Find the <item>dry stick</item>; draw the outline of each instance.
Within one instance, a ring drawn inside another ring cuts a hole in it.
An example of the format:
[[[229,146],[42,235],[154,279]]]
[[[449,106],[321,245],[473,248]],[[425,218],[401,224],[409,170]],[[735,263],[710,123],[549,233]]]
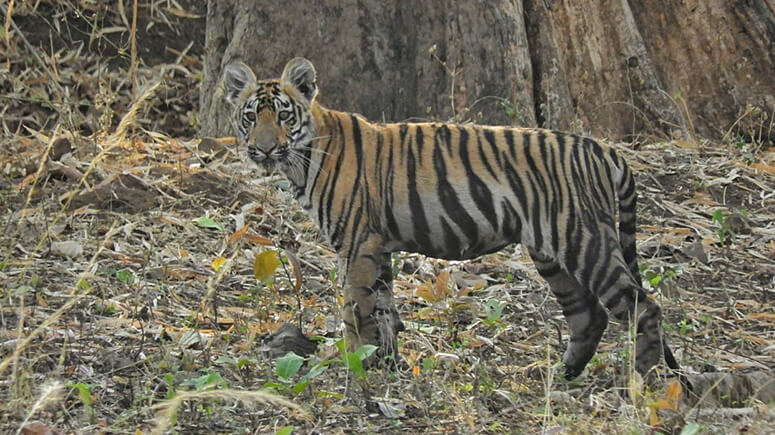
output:
[[[10,52],[11,47],[10,44],[10,26],[12,22],[12,17],[14,8],[15,0],[10,0],[8,7],[6,11],[6,19],[4,27],[6,48]],[[11,56],[10,55],[6,57],[7,70],[10,70],[11,60]]]
[[[130,67],[129,74],[132,87],[131,90],[132,99],[134,102],[136,95],[136,80],[137,58],[136,38],[137,30],[138,0],[134,0],[133,5],[132,25],[130,35],[131,35],[130,58]]]
[[[222,280],[225,274],[229,272],[237,255],[241,252],[237,245],[233,253],[214,275],[209,278],[207,285],[207,291],[200,304],[199,312],[203,314],[207,313],[207,307],[214,299],[214,294],[217,286]],[[213,312],[214,320],[217,323],[217,312]]]
[[[161,82],[157,82],[152,85],[136,100],[127,112],[122,118],[114,133],[106,139],[109,142],[122,142],[131,125],[134,123],[136,116],[140,109],[142,104],[149,98],[150,98],[159,86],[160,86]]]
[[[160,434],[165,433],[171,422],[173,421],[178,409],[183,402],[189,400],[204,400],[217,398],[226,399],[236,399],[246,404],[255,403],[263,403],[283,406],[298,412],[304,419],[309,419],[309,413],[298,405],[286,399],[276,395],[262,391],[244,391],[228,389],[220,389],[218,390],[213,390],[186,392],[180,393],[173,398],[154,405],[152,408],[158,410],[156,418],[156,426],[151,430],[151,434]]]
[[[14,21],[10,20],[11,8],[5,9],[5,6],[0,5],[5,10],[7,19],[6,22],[6,26],[10,25],[27,48],[41,67],[50,77],[53,84],[57,89],[60,94],[65,95],[65,91],[60,84],[57,78],[50,70],[45,62],[38,56],[37,50],[26,38]],[[8,38],[8,32],[6,29],[6,38]],[[13,6],[13,0],[10,5]]]
[[[66,312],[87,295],[91,292],[91,287],[86,288],[83,293],[77,294],[78,290],[78,283],[84,279],[89,270],[93,267],[108,241],[120,231],[116,227],[116,221],[114,221],[104,238],[98,249],[92,257],[88,265],[80,275],[73,290],[71,299],[61,307],[49,316],[34,330],[27,335],[16,347],[12,355],[8,357],[0,363],[0,374],[3,373],[11,362],[16,362],[19,356],[25,347]]]

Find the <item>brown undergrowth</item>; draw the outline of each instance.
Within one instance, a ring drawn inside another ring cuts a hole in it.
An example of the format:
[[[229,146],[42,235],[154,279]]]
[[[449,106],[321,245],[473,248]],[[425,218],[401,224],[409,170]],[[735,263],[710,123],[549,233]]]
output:
[[[626,328],[612,323],[597,355],[579,380],[565,383],[556,372],[568,332],[561,312],[525,255],[517,246],[470,262],[441,261],[403,253],[394,254],[396,297],[408,329],[399,336],[402,363],[397,371],[371,370],[365,379],[347,368],[335,343],[341,332],[335,256],[291,197],[281,177],[260,175],[244,164],[232,141],[187,139],[194,136],[198,59],[181,53],[156,66],[137,65],[138,86],[134,95],[126,81],[129,64],[107,67],[93,51],[40,53],[42,64],[28,55],[33,48],[14,38],[4,63],[2,137],[0,156],[0,429],[9,433],[149,432],[174,429],[179,432],[463,432],[635,433],[656,430],[691,433],[766,432],[774,423],[772,373],[775,363],[775,150],[767,144],[736,142],[714,143],[674,141],[619,147],[637,172],[641,188],[639,250],[644,278],[664,308],[666,334],[694,390],[664,378],[647,389],[626,368],[632,341]],[[285,323],[298,324],[307,335],[318,336],[318,349],[302,366],[272,355],[262,338]],[[288,259],[261,283],[254,258],[269,249]],[[170,1],[155,11],[139,2],[160,27],[175,17],[197,16]],[[105,23],[124,23],[122,15],[109,7],[101,12]]]

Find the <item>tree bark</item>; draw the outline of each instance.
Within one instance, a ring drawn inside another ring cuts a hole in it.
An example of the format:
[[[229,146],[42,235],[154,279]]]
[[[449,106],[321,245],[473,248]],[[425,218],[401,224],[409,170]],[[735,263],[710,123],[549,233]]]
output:
[[[259,78],[278,77],[285,62],[295,56],[307,56],[317,67],[322,103],[332,108],[361,113],[373,121],[393,121],[434,119],[496,124],[534,125],[594,134],[615,139],[634,139],[643,135],[721,138],[734,126],[733,135],[765,128],[775,110],[775,0],[602,0],[591,4],[581,0],[512,0],[440,2],[403,2],[396,0],[300,0],[291,9],[285,1],[242,2],[237,0],[209,0],[205,48],[205,78],[202,85],[200,114],[202,135],[231,135],[220,84],[223,67],[232,60],[242,60],[254,67]],[[758,117],[744,115],[751,107],[759,108]],[[771,139],[775,134],[771,125],[763,134]]]

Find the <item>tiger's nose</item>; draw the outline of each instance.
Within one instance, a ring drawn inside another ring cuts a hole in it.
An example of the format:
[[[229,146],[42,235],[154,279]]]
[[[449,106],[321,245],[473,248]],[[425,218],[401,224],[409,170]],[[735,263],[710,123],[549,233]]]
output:
[[[262,152],[268,155],[274,151],[274,150],[280,145],[274,142],[270,142],[268,143],[262,143],[256,144],[256,148]]]

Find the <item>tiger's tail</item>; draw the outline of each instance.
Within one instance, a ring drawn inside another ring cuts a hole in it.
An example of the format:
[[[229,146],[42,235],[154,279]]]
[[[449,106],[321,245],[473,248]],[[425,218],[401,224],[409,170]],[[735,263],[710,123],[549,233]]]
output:
[[[617,172],[617,188],[619,208],[619,237],[624,259],[638,285],[642,287],[642,281],[637,260],[636,239],[636,216],[637,194],[634,176],[625,160],[617,156],[612,149],[611,153]],[[662,337],[663,356],[668,367],[675,373],[680,367],[665,339]],[[679,377],[686,386],[685,379],[679,373]]]

